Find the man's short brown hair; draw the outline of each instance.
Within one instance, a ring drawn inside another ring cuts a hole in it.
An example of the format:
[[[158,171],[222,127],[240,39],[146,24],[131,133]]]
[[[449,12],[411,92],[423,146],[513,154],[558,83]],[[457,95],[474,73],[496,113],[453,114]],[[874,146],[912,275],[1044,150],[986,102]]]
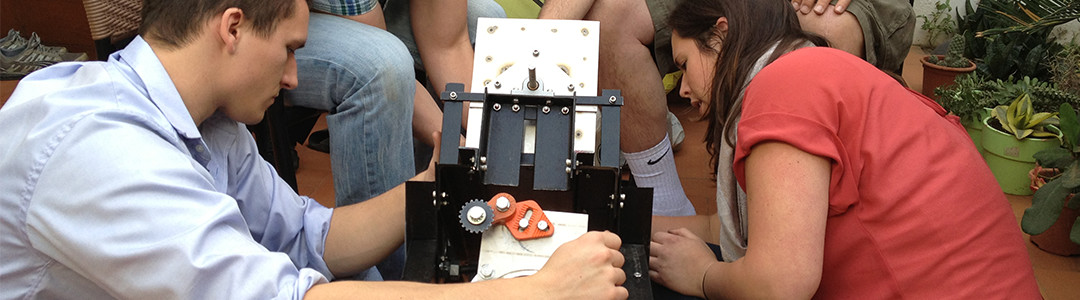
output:
[[[197,34],[200,26],[214,16],[223,12],[228,8],[235,7],[242,10],[246,19],[251,21],[253,30],[258,34],[269,36],[279,21],[291,17],[296,5],[297,0],[145,0],[141,12],[142,21],[138,33],[145,38],[160,42],[169,47],[180,47],[190,42]]]

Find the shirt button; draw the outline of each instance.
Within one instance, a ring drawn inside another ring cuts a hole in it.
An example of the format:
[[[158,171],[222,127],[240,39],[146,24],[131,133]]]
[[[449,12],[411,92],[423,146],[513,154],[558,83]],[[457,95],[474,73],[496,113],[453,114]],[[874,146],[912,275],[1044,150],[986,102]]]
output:
[[[195,148],[197,152],[201,152],[200,153],[205,151],[205,147],[202,145],[197,145]]]

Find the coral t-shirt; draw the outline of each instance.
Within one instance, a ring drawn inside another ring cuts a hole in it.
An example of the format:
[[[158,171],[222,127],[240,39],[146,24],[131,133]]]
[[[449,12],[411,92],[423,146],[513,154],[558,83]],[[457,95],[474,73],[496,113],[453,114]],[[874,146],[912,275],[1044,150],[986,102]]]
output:
[[[788,53],[764,68],[747,86],[737,136],[734,170],[739,183],[745,187],[745,160],[754,144],[776,140],[832,161],[822,278],[815,298],[883,299],[888,298],[932,299],[1041,298],[1018,223],[1006,198],[961,125],[933,101],[905,87],[867,63],[835,48],[805,48]]]

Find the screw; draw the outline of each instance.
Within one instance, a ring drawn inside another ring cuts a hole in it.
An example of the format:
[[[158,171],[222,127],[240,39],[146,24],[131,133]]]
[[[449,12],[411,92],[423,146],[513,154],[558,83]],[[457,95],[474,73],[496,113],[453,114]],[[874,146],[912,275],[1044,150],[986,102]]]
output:
[[[518,104],[514,104],[512,107],[512,109],[514,112],[518,112],[520,110],[520,106]]]
[[[568,87],[568,91],[573,92],[575,88],[576,87],[572,84],[571,83]]]
[[[494,87],[497,89],[501,88],[501,83],[498,81],[497,80],[494,84]],[[612,101],[614,101],[613,99]]]
[[[619,198],[621,201],[625,201],[626,197],[626,195],[625,194],[621,194],[620,193]]]
[[[534,50],[532,54],[533,54],[534,57],[538,57],[540,53],[538,50]]]
[[[563,107],[561,110],[561,111],[563,115],[567,115],[569,112],[570,111],[568,107]]]
[[[584,36],[588,36],[589,32],[587,28],[583,28],[582,27],[581,32],[583,35]]]
[[[492,267],[488,264],[482,264],[480,268],[480,272],[482,277],[487,278],[491,278],[493,275],[494,271]]]
[[[496,31],[498,27],[496,26],[491,26],[487,28],[487,32],[490,34],[492,34]]]
[[[519,228],[520,230],[524,230],[528,227],[529,223],[529,220],[527,219],[521,219],[519,222]]]
[[[545,115],[546,114],[550,113],[550,108],[549,106],[546,106],[542,107],[542,111]]]
[[[572,168],[571,167],[567,167],[565,170],[567,174],[570,174],[572,172]]]
[[[619,204],[619,208],[621,209],[624,208],[625,202],[620,202]]]
[[[481,171],[486,171],[487,169],[487,165],[481,165],[480,168]]]
[[[474,225],[480,225],[486,218],[486,214],[483,208],[476,206],[469,208],[467,215],[468,222]]]
[[[442,192],[441,195],[442,198],[446,198],[448,197],[448,193],[444,192]]]
[[[538,222],[537,227],[537,228],[542,231],[546,231],[550,228],[548,228],[548,224],[546,221],[542,220]]]
[[[566,159],[565,162],[566,166],[571,166],[572,164],[572,160],[570,159]]]
[[[558,29],[556,28],[552,28],[551,31],[553,33],[557,33],[558,31]]]
[[[486,56],[485,61],[487,62],[491,62],[493,59],[493,57],[491,56]]]
[[[495,103],[494,105],[493,103],[493,110],[495,111],[499,111],[501,109],[501,105],[499,103]]]
[[[634,272],[633,276],[636,278],[640,278],[642,277],[642,273],[638,271],[639,272]],[[486,264],[483,266],[487,266]]]
[[[481,156],[480,159],[481,164],[486,164],[487,158],[486,160],[486,156]],[[496,105],[498,105],[497,103]]]
[[[458,95],[455,91],[451,91],[449,94],[451,100],[456,100],[458,96]]]
[[[610,96],[609,101],[609,103],[614,104],[616,102],[617,98],[614,96]]]
[[[486,86],[490,84],[491,82],[491,80],[490,79],[486,79],[483,84],[484,85]]]
[[[496,201],[496,209],[501,212],[505,212],[506,211],[510,208],[510,204],[508,199],[506,197],[502,196],[503,197],[499,197]]]

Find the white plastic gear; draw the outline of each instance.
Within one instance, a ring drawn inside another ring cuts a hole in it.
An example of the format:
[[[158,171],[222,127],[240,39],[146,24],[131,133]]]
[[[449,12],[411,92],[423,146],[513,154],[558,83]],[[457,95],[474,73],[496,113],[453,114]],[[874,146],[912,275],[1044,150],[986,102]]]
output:
[[[491,227],[494,219],[494,211],[487,202],[480,199],[476,199],[466,202],[459,211],[459,224],[467,231],[473,233],[481,233]],[[479,207],[483,209],[484,213],[484,220],[479,224],[475,225],[469,222],[468,211],[474,207]]]

